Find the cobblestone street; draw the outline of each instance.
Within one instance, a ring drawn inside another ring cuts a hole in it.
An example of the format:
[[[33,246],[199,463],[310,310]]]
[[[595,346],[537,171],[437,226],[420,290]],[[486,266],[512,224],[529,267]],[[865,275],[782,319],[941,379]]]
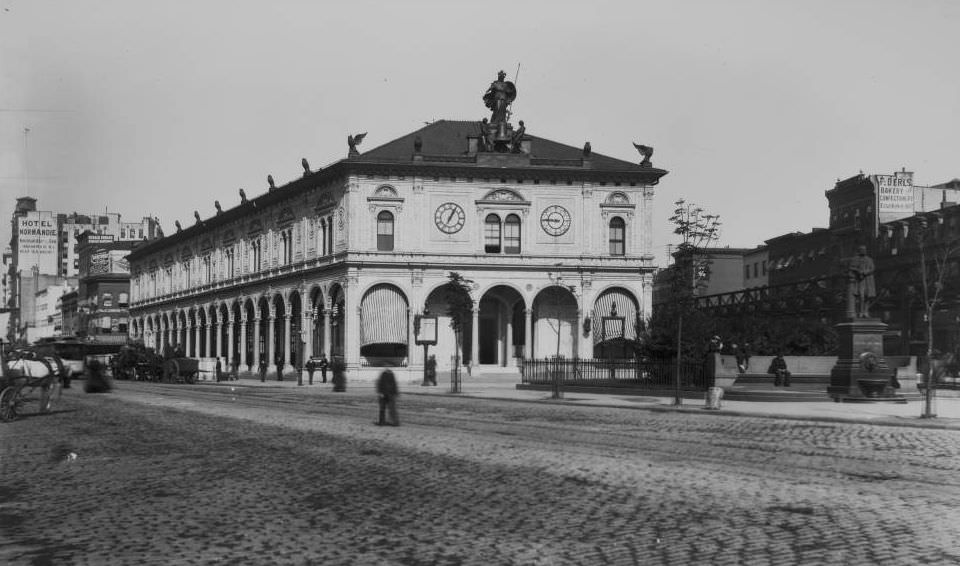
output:
[[[960,522],[960,432],[934,429],[795,421],[765,418],[410,395],[400,396],[401,428],[373,426],[377,405],[367,389],[342,394],[219,387],[191,387],[121,382],[111,395],[86,395],[78,388],[67,390],[51,415],[28,415],[0,427],[0,562],[15,564],[823,564],[954,564],[960,562],[956,525]]]

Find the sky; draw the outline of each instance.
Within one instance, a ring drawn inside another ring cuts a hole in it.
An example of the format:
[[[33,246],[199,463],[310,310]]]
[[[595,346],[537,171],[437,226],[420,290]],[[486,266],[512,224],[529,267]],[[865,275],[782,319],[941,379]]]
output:
[[[18,196],[34,196],[41,210],[121,213],[125,221],[156,215],[169,235],[177,218],[188,226],[195,210],[210,217],[217,199],[227,208],[239,202],[238,187],[252,196],[265,192],[269,173],[281,184],[299,177],[304,156],[314,170],[346,157],[348,134],[369,132],[359,150],[374,148],[438,119],[479,120],[489,115],[480,98],[501,68],[518,85],[512,120],[524,120],[528,133],[579,147],[589,140],[594,152],[638,163],[634,142],[654,146],[653,165],[670,171],[656,188],[654,236],[658,261],[665,264],[667,246],[678,242],[667,219],[679,197],[721,217],[720,246],[752,247],[778,235],[828,225],[826,192],[836,181],[859,173],[886,174],[906,168],[919,186],[960,178],[960,76],[955,37],[960,18],[960,2],[867,0],[596,1],[459,2],[455,0],[357,1],[352,2],[211,0],[0,0],[0,215],[8,219]],[[0,239],[9,242],[9,223],[2,221]]]

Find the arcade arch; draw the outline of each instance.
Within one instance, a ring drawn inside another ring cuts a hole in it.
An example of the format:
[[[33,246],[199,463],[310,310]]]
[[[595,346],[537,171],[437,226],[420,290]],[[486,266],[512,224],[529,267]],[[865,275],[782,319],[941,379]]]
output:
[[[514,288],[504,285],[497,285],[486,291],[479,301],[478,322],[478,364],[505,367],[517,364],[517,358],[523,358],[526,332],[525,317],[526,304],[521,294]]]

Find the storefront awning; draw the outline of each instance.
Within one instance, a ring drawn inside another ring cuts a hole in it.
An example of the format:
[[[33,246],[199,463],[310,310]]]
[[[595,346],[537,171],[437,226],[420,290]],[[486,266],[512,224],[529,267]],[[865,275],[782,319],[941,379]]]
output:
[[[407,344],[407,304],[405,298],[400,291],[393,287],[384,285],[374,288],[365,295],[361,304],[360,329],[360,345],[365,346],[371,344]]]

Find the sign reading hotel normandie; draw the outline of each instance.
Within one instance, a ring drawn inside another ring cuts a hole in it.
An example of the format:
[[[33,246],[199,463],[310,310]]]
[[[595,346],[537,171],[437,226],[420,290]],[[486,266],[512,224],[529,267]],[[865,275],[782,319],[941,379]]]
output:
[[[915,191],[911,172],[898,172],[892,175],[875,175],[873,180],[876,189],[878,222],[883,223],[914,215],[915,209]]]
[[[18,219],[17,258],[18,269],[28,274],[35,265],[41,274],[58,274],[58,231],[57,222],[52,213],[39,212]]]

